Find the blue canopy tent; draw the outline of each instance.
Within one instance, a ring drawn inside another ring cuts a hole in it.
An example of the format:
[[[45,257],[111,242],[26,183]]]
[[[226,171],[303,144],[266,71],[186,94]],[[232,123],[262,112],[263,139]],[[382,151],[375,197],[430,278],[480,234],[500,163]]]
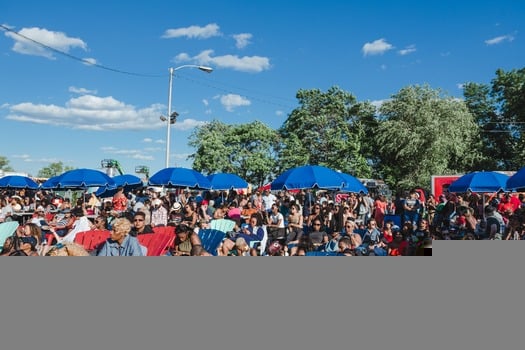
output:
[[[17,175],[8,175],[0,178],[0,188],[9,189],[31,189],[35,190],[39,188],[39,184],[29,177]]]
[[[277,177],[271,184],[271,190],[278,190],[309,189],[330,189],[337,190],[345,186],[345,180],[341,173],[327,167],[315,165],[306,165],[289,169]]]
[[[493,193],[507,190],[507,183],[509,176],[502,173],[490,171],[487,172],[483,171],[477,171],[475,172],[467,173],[451,183],[448,189],[449,192],[460,193],[468,192],[469,191],[475,193]],[[485,207],[485,196],[482,194],[483,208]],[[483,210],[483,217],[485,215]]]
[[[115,186],[114,180],[106,174],[101,171],[92,169],[76,169],[64,172],[63,174],[50,178],[40,186],[43,189],[65,190],[69,189],[74,190],[84,190],[90,187]]]
[[[123,187],[124,192],[128,192],[134,189],[140,188],[144,186],[142,180],[137,176],[130,174],[122,174],[124,175],[119,175],[112,178],[115,183],[115,186],[109,186],[99,187],[95,194],[98,197],[105,198],[109,197],[113,197],[117,191],[118,187]]]
[[[150,186],[162,186],[170,188],[183,188],[208,189],[213,188],[210,182],[206,177],[196,170],[186,168],[174,167],[169,168],[165,168],[159,171],[150,177],[148,184]]]
[[[248,188],[248,183],[238,175],[231,173],[217,173],[213,174],[207,176],[207,178],[210,182],[213,190],[227,190],[241,188]]]

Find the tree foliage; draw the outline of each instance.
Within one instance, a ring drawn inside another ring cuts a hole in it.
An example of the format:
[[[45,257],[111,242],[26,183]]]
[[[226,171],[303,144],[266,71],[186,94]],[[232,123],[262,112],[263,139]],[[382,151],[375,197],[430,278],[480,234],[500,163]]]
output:
[[[61,162],[50,163],[47,167],[42,168],[38,173],[38,177],[47,178],[48,178],[59,175],[67,171],[72,170],[75,168],[68,166],[66,166]]]
[[[6,157],[2,156],[0,156],[0,170],[7,171],[14,171],[14,169],[10,166],[9,165],[9,161]]]
[[[188,158],[193,159],[193,168],[206,174],[221,172],[237,174],[250,183],[261,185],[274,175],[276,167],[276,155],[275,150],[277,143],[277,132],[264,124],[258,121],[247,124],[233,125],[228,125],[216,120],[196,129],[190,137],[189,145],[197,151]]]
[[[380,159],[380,165],[387,181],[396,188],[408,188],[419,186],[430,187],[431,176],[435,174],[460,173],[470,168],[480,158],[479,143],[479,133],[473,116],[467,109],[464,102],[445,96],[438,90],[433,90],[428,85],[420,86],[415,85],[403,88],[389,100],[380,107],[379,112],[383,119],[379,124],[376,139],[376,150]]]
[[[365,137],[365,130],[360,122],[363,112],[370,111],[362,104],[357,102],[353,95],[334,86],[324,93],[317,89],[307,90],[299,90],[296,96],[299,101],[299,107],[293,110],[279,131],[281,141],[279,156],[280,171],[293,167],[307,164],[316,165],[322,165],[358,176],[363,176],[370,173],[370,168],[361,150],[362,141]]]
[[[464,101],[448,96],[438,89],[433,89],[427,85],[414,85],[403,88],[377,110],[371,103],[358,101],[352,94],[334,86],[324,92],[317,89],[297,91],[298,107],[291,112],[281,127],[276,132],[259,122],[239,125],[229,125],[216,121],[196,129],[190,139],[190,143],[197,151],[189,157],[194,159],[193,167],[203,173],[226,172],[236,173],[253,184],[261,184],[290,168],[307,164],[327,166],[363,178],[379,178],[384,180],[394,189],[406,189],[418,186],[429,188],[432,175],[462,173],[478,170],[515,170],[525,163],[525,139],[521,130],[525,125],[525,69],[506,72],[498,69],[491,85],[468,83],[464,86]]]
[[[495,170],[516,170],[525,164],[525,140],[523,136],[523,128],[525,124],[525,69],[515,70],[507,72],[499,69],[490,85],[471,83],[465,85],[464,94],[466,103],[470,111],[475,117],[482,132],[484,162],[478,165],[481,168]]]

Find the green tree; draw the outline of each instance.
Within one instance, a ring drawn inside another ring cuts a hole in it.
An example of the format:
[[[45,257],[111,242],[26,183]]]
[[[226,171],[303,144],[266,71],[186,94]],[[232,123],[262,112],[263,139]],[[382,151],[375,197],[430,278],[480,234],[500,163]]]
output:
[[[198,150],[188,158],[193,159],[193,168],[206,174],[221,172],[233,173],[240,176],[250,183],[260,185],[269,179],[274,173],[276,161],[275,149],[277,142],[277,132],[264,124],[258,121],[247,124],[233,125],[228,125],[215,120],[210,123],[196,129],[190,137],[189,145]]]
[[[428,85],[420,86],[416,85],[403,88],[389,100],[380,107],[379,112],[381,117],[376,138],[376,151],[380,160],[380,166],[387,182],[394,188],[405,189],[417,186],[430,187],[431,174],[462,173],[471,168],[474,163],[480,159],[479,132],[473,116],[468,110],[464,102],[444,95],[440,90],[433,90]]]
[[[525,159],[525,139],[523,135],[523,128],[525,124],[525,69],[513,70],[506,72],[500,69],[496,70],[496,76],[489,85],[470,83],[465,84],[464,94],[466,103],[471,113],[475,116],[476,120],[482,131],[481,137],[483,141],[483,153],[485,157],[479,167],[483,169],[500,170],[514,170],[523,166]]]
[[[233,167],[229,160],[230,150],[228,143],[227,135],[232,133],[233,126],[225,124],[217,120],[213,120],[205,125],[195,128],[189,138],[188,145],[197,151],[187,158],[193,159],[193,169],[205,173],[210,174],[218,172],[227,172],[229,173],[233,171]]]
[[[0,170],[7,171],[14,171],[14,169],[10,166],[9,165],[9,161],[6,157],[2,156],[0,156]]]
[[[47,178],[48,178],[59,175],[67,171],[72,170],[75,168],[68,166],[63,166],[65,165],[61,162],[55,162],[57,163],[52,163],[48,166],[41,169],[38,173],[38,177]]]
[[[466,83],[464,86],[464,95],[466,105],[479,127],[480,131],[481,144],[480,148],[482,156],[475,166],[476,169],[495,170],[502,168],[502,161],[505,157],[500,150],[506,149],[507,137],[501,137],[507,132],[506,127],[498,123],[498,116],[495,105],[495,101],[490,94],[490,86],[482,84],[472,83]]]
[[[334,86],[324,93],[317,89],[307,90],[299,90],[296,96],[300,106],[292,112],[279,130],[281,142],[279,156],[280,171],[296,166],[308,164],[325,166],[361,177],[364,177],[370,173],[370,168],[367,161],[362,152],[361,147],[365,134],[365,130],[361,124],[361,113],[367,110],[363,104],[357,102],[353,95]]]

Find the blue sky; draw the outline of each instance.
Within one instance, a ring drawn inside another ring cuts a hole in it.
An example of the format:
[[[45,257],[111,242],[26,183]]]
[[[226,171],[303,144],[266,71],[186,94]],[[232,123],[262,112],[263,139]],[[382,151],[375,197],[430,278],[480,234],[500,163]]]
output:
[[[166,125],[159,117],[168,113],[169,69],[189,65],[205,65],[215,69],[210,75],[193,68],[178,68],[173,80],[172,109],[180,114],[171,129],[170,166],[191,167],[185,157],[195,151],[187,145],[188,137],[195,126],[217,119],[228,124],[247,123],[258,119],[274,129],[279,128],[293,109],[298,107],[295,95],[299,89],[326,89],[335,85],[355,95],[358,100],[383,101],[407,85],[426,83],[453,96],[462,97],[461,85],[466,82],[490,83],[497,69],[511,70],[525,67],[525,2],[520,0],[423,2],[419,1],[352,1],[328,0],[316,2],[260,0],[222,2],[205,0],[196,2],[136,1],[132,2],[106,1],[74,2],[1,0],[0,6],[0,74],[0,118],[1,122],[0,153],[16,171],[36,175],[41,168],[58,161],[72,167],[100,169],[102,159],[118,159],[125,173],[133,173],[137,165],[149,166],[151,174],[165,167]],[[48,50],[35,41],[57,50]]]

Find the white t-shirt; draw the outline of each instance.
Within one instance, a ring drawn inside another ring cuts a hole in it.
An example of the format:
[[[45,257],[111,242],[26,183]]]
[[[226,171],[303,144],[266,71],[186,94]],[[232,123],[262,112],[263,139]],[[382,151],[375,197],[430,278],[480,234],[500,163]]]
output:
[[[279,221],[280,219],[280,223],[279,228],[284,228],[284,219],[283,215],[279,212],[277,214],[273,214],[273,212],[270,216],[271,222],[273,224],[277,224]]]
[[[85,231],[89,231],[91,228],[90,222],[88,218],[84,216],[82,216],[75,221],[72,228],[63,239],[62,242],[74,242],[75,237],[77,233]]]
[[[264,204],[264,209],[267,211],[271,210],[272,205],[274,204],[276,199],[277,199],[276,196],[271,193],[270,193],[266,196],[262,196],[263,206]]]

